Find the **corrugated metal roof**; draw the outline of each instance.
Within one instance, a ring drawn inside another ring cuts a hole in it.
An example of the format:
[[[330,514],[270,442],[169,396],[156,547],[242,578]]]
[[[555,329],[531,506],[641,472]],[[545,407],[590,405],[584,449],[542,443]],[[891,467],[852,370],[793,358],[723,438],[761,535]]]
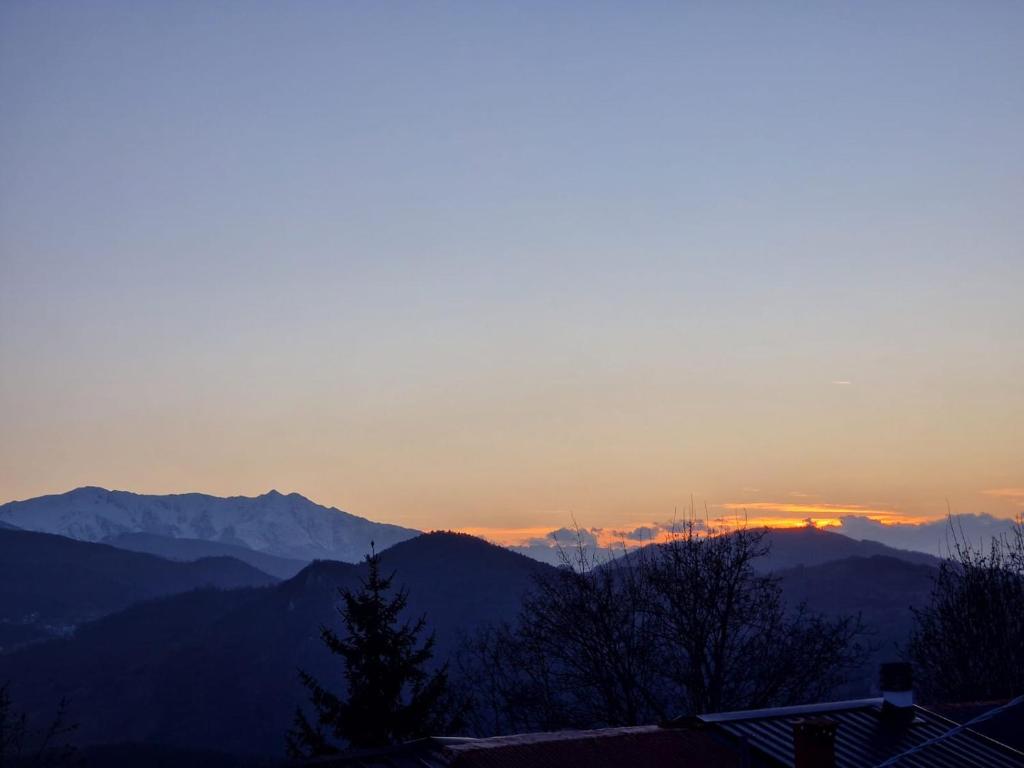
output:
[[[326,759],[316,764],[324,768],[562,768],[583,764],[589,768],[618,768],[625,765],[642,765],[651,768],[738,768],[745,764],[740,753],[725,738],[708,728],[669,729],[656,726],[641,726],[590,730],[524,734],[478,739],[424,739],[388,749],[354,753]]]
[[[827,704],[702,715],[699,719],[721,730],[784,765],[792,766],[794,762],[793,741],[793,725],[796,720],[811,715],[825,716],[838,723],[835,743],[837,768],[863,768],[876,765],[944,733],[957,724],[921,707],[915,707],[916,718],[907,725],[895,725],[880,718],[882,699],[863,699]],[[1024,754],[992,740],[972,730],[965,731],[900,760],[899,765],[908,768],[1020,768],[1024,765]]]
[[[631,765],[673,768],[738,768],[742,765],[741,754],[708,729],[667,729],[656,726],[644,726],[577,731],[531,734],[485,739],[454,746],[446,750],[454,768],[564,768],[568,766],[586,766],[590,768],[619,768]]]
[[[524,734],[489,738],[427,738],[386,749],[352,752],[315,763],[323,768],[558,768],[583,764],[591,768],[611,768],[623,765],[666,766],[677,768],[740,766],[793,766],[793,723],[809,716],[825,717],[836,722],[836,768],[870,768],[939,736],[957,724],[922,707],[914,707],[915,719],[907,725],[896,725],[881,719],[882,699],[861,699],[850,701],[703,715],[695,719],[681,720],[673,727],[650,726]],[[899,760],[898,768],[1024,768],[1024,754],[972,730],[967,730]]]

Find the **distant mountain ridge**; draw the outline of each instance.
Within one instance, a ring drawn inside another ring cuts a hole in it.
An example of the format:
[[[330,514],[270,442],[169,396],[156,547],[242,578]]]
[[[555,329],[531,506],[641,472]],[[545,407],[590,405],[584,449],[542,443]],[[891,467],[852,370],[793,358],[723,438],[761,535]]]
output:
[[[79,625],[124,609],[141,601],[207,587],[226,589],[266,586],[276,583],[276,579],[244,562],[225,556],[200,558],[192,562],[174,562],[152,555],[127,551],[102,544],[78,541],[57,535],[0,528],[0,652],[71,632]]]
[[[394,525],[374,522],[337,509],[321,506],[296,493],[284,495],[274,490],[257,497],[219,497],[197,493],[166,495],[148,495],[84,486],[66,493],[7,503],[0,507],[0,521],[27,530],[55,534],[85,541],[97,542],[127,534],[143,533],[166,537],[212,541],[296,560],[332,559],[350,562],[357,562],[368,552],[371,540],[382,550],[421,532]]]
[[[862,540],[812,526],[798,528],[786,528],[766,529],[766,543],[770,546],[768,554],[756,561],[755,566],[762,571],[776,571],[801,566],[813,566],[848,558],[888,557],[910,563],[937,567],[941,559],[926,553],[896,548],[871,540]]]
[[[927,553],[891,547],[876,541],[855,539],[844,535],[812,526],[797,528],[758,528],[765,534],[761,544],[767,548],[767,553],[752,560],[753,569],[761,573],[777,573],[795,568],[819,566],[837,561],[851,559],[887,558],[915,565],[937,568],[941,562],[940,558]],[[625,555],[620,554],[607,562],[612,566],[660,544],[648,544]]]
[[[204,558],[219,557],[229,557],[239,560],[280,579],[289,579],[309,564],[306,560],[285,558],[253,550],[246,547],[214,541],[186,538],[177,538],[147,533],[125,533],[104,539],[102,543],[129,551],[147,553],[174,561],[191,562]]]

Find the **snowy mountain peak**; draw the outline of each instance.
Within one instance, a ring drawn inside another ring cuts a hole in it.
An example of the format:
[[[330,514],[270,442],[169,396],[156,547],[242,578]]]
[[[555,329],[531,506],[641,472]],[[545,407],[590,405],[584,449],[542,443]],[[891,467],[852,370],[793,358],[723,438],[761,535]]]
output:
[[[284,557],[303,559],[331,559],[356,562],[368,551],[371,539],[381,548],[418,535],[418,531],[372,521],[317,504],[297,493],[282,494],[275,489],[257,497],[236,496],[225,498],[197,493],[166,495],[146,495],[87,486],[61,494],[13,502],[0,506],[0,521],[28,530],[57,534],[87,541],[99,541],[126,533],[146,533],[175,538],[188,538],[222,542]]]

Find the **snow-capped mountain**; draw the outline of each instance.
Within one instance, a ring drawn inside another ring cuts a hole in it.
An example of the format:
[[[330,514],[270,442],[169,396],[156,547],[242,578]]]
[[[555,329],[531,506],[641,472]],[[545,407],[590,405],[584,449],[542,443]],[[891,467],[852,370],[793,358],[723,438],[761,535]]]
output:
[[[332,508],[321,506],[296,493],[284,495],[275,491],[256,497],[219,497],[196,493],[157,496],[107,490],[95,487],[84,487],[66,493],[7,503],[0,507],[0,521],[26,530],[57,534],[80,540],[96,542],[122,534],[139,532],[171,537],[223,542],[279,556],[306,560],[329,559],[356,562],[369,551],[370,542],[374,541],[378,551],[417,535],[419,531],[388,524],[378,523]]]

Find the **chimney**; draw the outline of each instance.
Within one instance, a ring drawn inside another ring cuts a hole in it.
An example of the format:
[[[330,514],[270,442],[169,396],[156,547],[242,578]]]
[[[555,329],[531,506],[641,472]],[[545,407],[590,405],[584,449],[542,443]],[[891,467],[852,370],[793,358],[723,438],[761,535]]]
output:
[[[905,725],[913,721],[915,716],[913,690],[913,678],[911,664],[904,662],[882,663],[880,670],[880,684],[883,701],[881,713],[883,721],[896,725]]]
[[[797,720],[793,723],[794,768],[835,768],[835,736],[838,725],[837,721],[824,717],[810,717]]]

